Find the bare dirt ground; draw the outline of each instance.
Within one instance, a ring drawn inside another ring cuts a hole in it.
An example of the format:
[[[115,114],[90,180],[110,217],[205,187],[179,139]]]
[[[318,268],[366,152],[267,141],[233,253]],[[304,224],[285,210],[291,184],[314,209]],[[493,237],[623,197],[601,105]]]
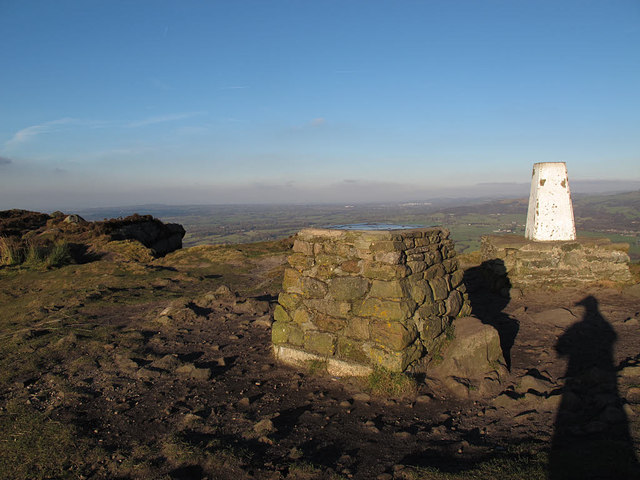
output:
[[[109,259],[42,272],[0,268],[0,340],[3,352],[0,367],[0,473],[7,478],[325,479],[514,478],[636,478],[640,439],[640,297],[639,286],[528,291],[509,299],[494,296],[475,283],[470,285],[474,314],[499,329],[511,367],[510,377],[503,379],[503,393],[496,397],[455,399],[443,392],[430,390],[418,377],[416,392],[402,398],[375,395],[364,380],[333,378],[313,366],[303,372],[275,364],[270,345],[270,323],[287,247],[278,242],[254,247],[193,247],[146,264]]]

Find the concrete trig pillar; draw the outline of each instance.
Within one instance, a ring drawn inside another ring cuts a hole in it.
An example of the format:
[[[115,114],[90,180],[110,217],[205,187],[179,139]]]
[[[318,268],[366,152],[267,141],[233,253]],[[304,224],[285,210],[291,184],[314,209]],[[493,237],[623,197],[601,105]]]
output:
[[[526,239],[537,241],[562,241],[575,240],[576,236],[573,212],[566,165],[564,162],[543,162],[534,164],[532,178],[525,234]]]

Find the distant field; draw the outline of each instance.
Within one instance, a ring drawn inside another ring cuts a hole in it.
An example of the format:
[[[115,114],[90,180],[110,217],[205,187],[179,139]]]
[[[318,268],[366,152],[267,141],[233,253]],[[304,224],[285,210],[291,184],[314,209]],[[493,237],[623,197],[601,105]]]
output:
[[[175,206],[153,205],[139,206],[116,209],[96,209],[79,213],[89,220],[125,216],[134,213],[151,214],[164,221],[183,224],[187,232],[184,241],[185,247],[206,244],[236,244],[278,239],[287,237],[306,227],[324,227],[338,224],[361,223],[389,223],[427,226],[438,225],[449,228],[459,252],[469,252],[479,249],[481,235],[500,233],[524,234],[527,204],[526,199],[475,200],[465,205],[461,201],[449,199],[431,203],[411,204],[319,205],[243,205]],[[635,261],[640,260],[640,191],[614,195],[580,196],[574,199],[574,209],[578,235],[607,237],[616,242],[630,243],[630,256]]]

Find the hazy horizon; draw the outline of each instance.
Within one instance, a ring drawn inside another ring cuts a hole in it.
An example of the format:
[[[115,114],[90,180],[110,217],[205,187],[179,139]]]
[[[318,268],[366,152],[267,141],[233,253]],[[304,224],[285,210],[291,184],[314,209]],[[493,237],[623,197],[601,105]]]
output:
[[[142,192],[138,197],[129,195],[111,196],[110,195],[85,197],[83,192],[78,192],[78,202],[51,201],[56,195],[44,193],[42,197],[30,194],[21,196],[16,192],[5,195],[0,191],[0,210],[8,210],[13,208],[46,212],[60,210],[68,213],[103,208],[116,208],[155,206],[263,205],[293,205],[386,204],[444,202],[463,202],[467,200],[511,198],[528,198],[530,183],[507,182],[509,183],[482,183],[469,186],[451,188],[429,189],[416,186],[381,184],[361,184],[347,183],[326,188],[298,188],[292,185],[282,186],[256,186],[235,190],[215,189],[211,190],[204,186],[201,192],[191,190],[180,192]],[[612,194],[640,190],[640,181],[610,181],[576,180],[570,181],[571,195],[598,194]],[[12,198],[12,202],[5,199]]]

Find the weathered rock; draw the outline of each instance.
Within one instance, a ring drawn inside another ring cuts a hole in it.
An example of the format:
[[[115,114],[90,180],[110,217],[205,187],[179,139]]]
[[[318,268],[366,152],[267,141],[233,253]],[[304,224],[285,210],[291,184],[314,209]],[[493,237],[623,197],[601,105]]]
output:
[[[76,214],[72,214],[65,217],[64,221],[65,223],[74,224],[84,224],[88,223],[85,219],[80,216]]]
[[[518,382],[517,387],[517,391],[524,394],[532,390],[541,394],[548,392],[553,388],[550,383],[543,380],[535,377],[531,375],[524,375]]]
[[[98,222],[102,230],[113,240],[136,240],[152,250],[156,256],[162,256],[178,249],[182,248],[182,239],[185,234],[184,228],[178,224],[165,224],[149,215],[133,215],[124,219],[110,220],[103,222]]]
[[[211,375],[211,370],[208,368],[198,368],[190,363],[186,363],[175,370],[176,374],[179,374],[180,376],[196,380],[208,380]]]
[[[268,435],[276,431],[273,423],[270,419],[266,418],[261,420],[254,425],[253,429],[256,434],[261,435]]]
[[[427,368],[427,374],[430,379],[442,384],[455,394],[461,397],[474,396],[474,392],[480,392],[486,390],[487,383],[490,387],[489,391],[499,387],[499,382],[491,381],[497,377],[497,381],[507,373],[501,348],[499,334],[492,326],[484,324],[476,317],[463,317],[456,319],[453,323],[455,330],[455,337],[450,342],[440,353],[442,361]]]

